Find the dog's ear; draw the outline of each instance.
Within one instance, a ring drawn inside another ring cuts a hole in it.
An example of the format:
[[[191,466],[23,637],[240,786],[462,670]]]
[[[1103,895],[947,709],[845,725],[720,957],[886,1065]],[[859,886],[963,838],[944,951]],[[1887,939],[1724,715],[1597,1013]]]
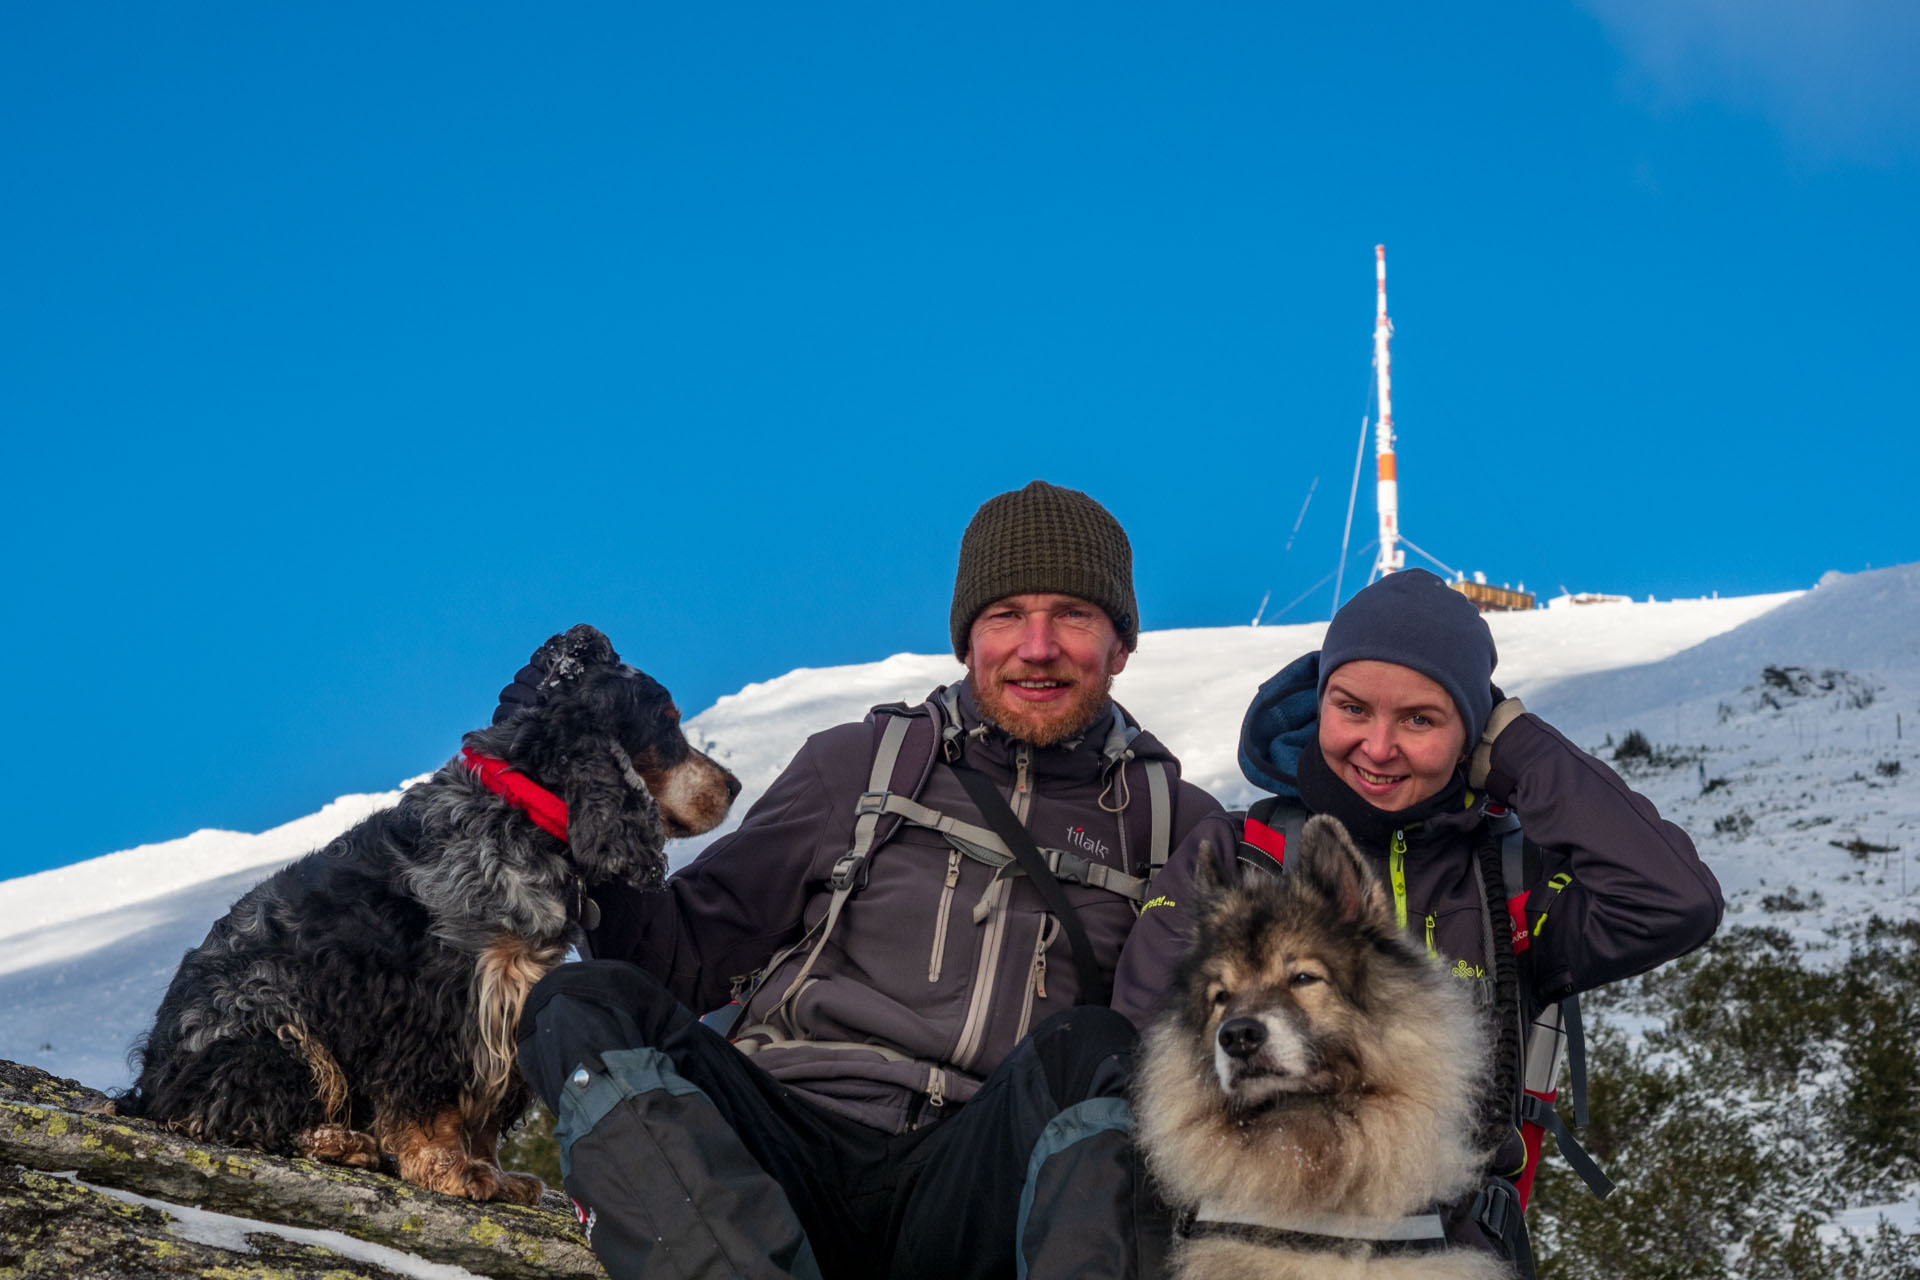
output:
[[[1392,924],[1392,914],[1383,885],[1341,822],[1331,816],[1321,815],[1310,818],[1302,829],[1299,858],[1290,860],[1289,874],[1298,876],[1331,905],[1337,918],[1348,923]]]
[[[658,887],[665,875],[665,832],[656,803],[623,749],[614,740],[604,738],[585,741],[566,763],[563,796],[567,804],[569,858],[589,883],[621,881],[644,890]]]
[[[594,667],[619,665],[620,659],[607,637],[595,628],[583,623],[551,638],[532,656],[531,664],[541,672],[540,689],[549,693],[576,683],[585,672]]]
[[[1235,879],[1222,869],[1220,857],[1212,842],[1203,838],[1199,843],[1196,855],[1193,882],[1196,900],[1195,907],[1202,909],[1210,905],[1234,885]],[[1237,871],[1237,861],[1231,866]]]

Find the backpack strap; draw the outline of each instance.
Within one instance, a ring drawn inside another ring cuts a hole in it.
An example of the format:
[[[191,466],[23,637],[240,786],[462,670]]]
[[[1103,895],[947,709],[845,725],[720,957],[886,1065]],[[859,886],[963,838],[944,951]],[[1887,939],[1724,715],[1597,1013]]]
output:
[[[849,898],[865,884],[867,859],[906,821],[938,832],[967,857],[998,869],[1020,861],[1005,839],[995,831],[937,811],[917,800],[934,768],[941,760],[958,767],[964,751],[957,687],[950,686],[920,705],[887,704],[873,708],[878,734],[866,789],[857,800],[852,843],[830,871],[831,895],[825,915],[798,942],[774,955],[727,1008],[731,1013],[724,1023],[709,1021],[717,1029],[728,1030],[764,979],[802,947],[809,948],[806,958],[778,1001],[760,1017],[763,1024],[785,1007],[807,981]],[[1041,853],[1051,880],[1078,883],[1120,895],[1138,906],[1147,900],[1149,879],[1065,850],[1048,849]],[[1171,780],[1165,761],[1145,760],[1150,809],[1150,855],[1155,869],[1167,860],[1172,828]],[[1133,759],[1131,743],[1141,730],[1127,722],[1116,706],[1104,753],[1120,777],[1118,785],[1125,794],[1124,770]],[[1126,821],[1120,824],[1124,858]],[[925,731],[924,748],[913,739]]]
[[[1151,829],[1148,878],[1155,876],[1166,863],[1170,854],[1172,819],[1171,781],[1166,763],[1155,758],[1144,763],[1148,784]]]
[[[957,689],[948,686],[934,700],[915,708],[893,703],[873,709],[889,720],[879,739],[867,789],[858,800],[854,843],[835,865],[833,879],[836,892],[844,879],[856,891],[864,882],[864,860],[889,839],[903,821],[940,833],[967,857],[996,869],[1015,863],[1015,853],[997,831],[934,809],[917,799],[937,763],[961,764],[966,733],[960,722]],[[1146,901],[1149,877],[1169,856],[1173,821],[1171,775],[1164,760],[1141,761],[1148,783],[1150,870],[1146,877],[1126,873],[1126,821],[1119,823],[1123,865],[1110,866],[1066,850],[1048,849],[1041,852],[1054,878],[1113,892],[1137,904]],[[1134,758],[1130,745],[1140,732],[1116,708],[1103,755],[1122,777],[1114,785],[1125,794],[1124,769]],[[933,743],[923,752],[901,733],[897,746],[889,741],[899,723],[915,729],[925,719],[934,728]],[[920,767],[902,778],[901,759]]]
[[[848,852],[837,861],[829,877],[836,893],[849,888],[859,877],[864,861],[875,846],[875,838],[881,817],[887,813],[885,801],[891,794],[891,781],[913,719],[906,715],[888,714],[871,766],[867,789],[857,800],[853,840]]]
[[[1157,758],[1140,761],[1147,782],[1149,811],[1146,881],[1157,875],[1171,854],[1173,819],[1172,776],[1166,761]],[[1131,794],[1126,770],[1137,759],[1131,745],[1142,730],[1129,722],[1117,704],[1111,705],[1111,722],[1102,752],[1106,782],[1098,802],[1106,811],[1120,815],[1129,806]],[[1124,866],[1136,865],[1129,854],[1127,842],[1128,821],[1123,817],[1117,822],[1121,841],[1120,860]],[[1115,797],[1113,804],[1108,803],[1109,794]],[[1146,901],[1144,895],[1135,904]]]
[[[953,817],[896,793],[883,794],[876,801],[870,792],[862,801],[875,804],[877,814],[898,816],[918,826],[941,833],[964,856],[997,870],[1019,861],[1009,843],[999,832]],[[1109,891],[1138,904],[1146,900],[1148,879],[1129,875],[1116,867],[1064,850],[1050,848],[1038,850],[1053,878]]]
[[[1285,853],[1289,842],[1298,840],[1309,816],[1305,808],[1296,801],[1289,801],[1277,796],[1267,796],[1251,806],[1240,823],[1239,861],[1269,874],[1277,873],[1284,865]]]
[[[832,893],[826,914],[812,932],[817,934],[807,957],[785,991],[766,1016],[768,1020],[797,994],[812,971],[848,900],[863,879],[864,862],[876,844],[875,838],[893,772],[900,758],[913,717],[888,711],[872,764],[867,789],[857,801],[853,843],[846,854],[837,860],[829,876]],[[790,949],[774,957],[761,972],[769,973],[791,953]]]
[[[1569,995],[1543,1013],[1535,1022],[1535,1040],[1552,1038],[1552,1045],[1529,1046],[1526,1089],[1549,1095],[1556,1090],[1562,1048],[1568,1065],[1576,1127],[1585,1128],[1589,1118],[1584,1037],[1577,995]],[[1532,888],[1540,874],[1539,848],[1526,839],[1517,816],[1502,807],[1489,805],[1488,812],[1498,823],[1504,879],[1516,953],[1525,952],[1546,917],[1544,913],[1530,930],[1525,912]],[[1557,894],[1571,881],[1569,877],[1555,876],[1548,884]]]
[[[1483,941],[1493,982],[1493,1007],[1496,1020],[1494,1087],[1488,1094],[1483,1140],[1495,1149],[1504,1143],[1518,1120],[1519,1099],[1523,1091],[1526,1039],[1522,976],[1508,922],[1500,833],[1488,830],[1475,847],[1471,870],[1481,894]]]
[[[1569,996],[1541,1011],[1527,1029],[1517,1096],[1517,1114],[1528,1159],[1517,1180],[1522,1209],[1528,1200],[1545,1134],[1551,1133],[1563,1156],[1599,1199],[1612,1192],[1613,1183],[1581,1146],[1553,1108],[1563,1054],[1569,1069],[1575,1127],[1586,1127],[1588,1118],[1585,1044],[1577,996]],[[1500,805],[1486,806],[1490,837],[1498,849],[1511,951],[1516,957],[1529,949],[1533,934],[1526,921],[1526,903],[1540,872],[1539,848],[1526,839],[1519,816]],[[1526,966],[1517,966],[1522,1016],[1533,1007]],[[1487,911],[1490,933],[1498,916],[1490,894]],[[1568,882],[1558,875],[1550,884],[1558,892]]]
[[[1032,838],[987,776],[970,767],[957,763],[949,766],[981,813],[992,823],[1020,866],[1067,933],[1079,981],[1078,1004],[1105,1004],[1110,1002],[1110,987],[1094,957],[1092,946],[1078,912],[1066,896]]]

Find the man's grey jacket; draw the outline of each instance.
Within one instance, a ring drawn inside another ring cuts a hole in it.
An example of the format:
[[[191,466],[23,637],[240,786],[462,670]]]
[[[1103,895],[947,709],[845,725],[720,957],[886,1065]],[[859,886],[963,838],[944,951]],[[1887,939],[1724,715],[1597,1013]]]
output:
[[[629,960],[657,977],[696,1014],[723,1006],[784,951],[753,992],[733,1034],[761,1067],[823,1108],[884,1130],[898,1132],[936,1118],[943,1107],[963,1103],[1032,1026],[1077,1002],[1077,977],[1067,937],[1028,878],[993,867],[946,834],[906,821],[863,862],[861,887],[851,893],[809,968],[831,902],[833,870],[853,844],[858,806],[869,785],[878,737],[873,717],[813,735],[742,822],[651,894],[618,887],[595,891],[603,920],[589,936],[594,957]],[[1117,756],[1107,716],[1080,738],[1041,749],[1017,740],[984,721],[965,681],[954,690],[962,762],[991,778],[1036,843],[1147,881],[1152,823],[1148,761],[1166,768],[1173,848],[1220,806],[1202,790],[1179,781],[1177,761],[1151,735],[1138,731]],[[1064,883],[1106,976],[1114,974],[1140,908],[1139,898],[1079,883]],[[913,798],[928,808],[976,826],[988,826],[951,770],[937,765]]]

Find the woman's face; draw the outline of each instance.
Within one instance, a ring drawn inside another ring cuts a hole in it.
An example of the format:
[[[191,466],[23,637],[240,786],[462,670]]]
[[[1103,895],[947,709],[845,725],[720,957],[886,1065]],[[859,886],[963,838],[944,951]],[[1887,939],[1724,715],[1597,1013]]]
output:
[[[1465,727],[1451,698],[1437,682],[1405,666],[1374,660],[1358,660],[1341,665],[1329,679],[1320,703],[1318,740],[1324,757],[1337,776],[1373,806],[1384,811],[1402,810],[1436,794],[1449,782],[1465,751]]]

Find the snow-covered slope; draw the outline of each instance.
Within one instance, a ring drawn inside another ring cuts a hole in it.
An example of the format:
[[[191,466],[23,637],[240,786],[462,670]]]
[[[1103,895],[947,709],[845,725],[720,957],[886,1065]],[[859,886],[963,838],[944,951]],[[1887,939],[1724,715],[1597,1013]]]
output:
[[[1818,585],[1750,622],[1659,662],[1601,671],[1548,683],[1526,701],[1590,749],[1638,729],[1666,760],[1622,767],[1634,784],[1691,834],[1726,891],[1730,923],[1766,922],[1786,929],[1812,948],[1827,945],[1830,928],[1860,923],[1872,914],[1911,919],[1920,905],[1920,564],[1851,575],[1828,574]]]
[[[234,899],[254,883],[398,798],[396,792],[341,797],[313,814],[257,835],[211,830],[0,883],[0,1058],[25,1062],[103,1089],[131,1083],[125,1057],[135,1037],[145,1031],[182,953],[199,942]]]
[[[1637,783],[1693,833],[1745,918],[1770,909],[1811,937],[1830,922],[1867,908],[1909,916],[1920,897],[1920,874],[1900,880],[1920,833],[1920,786],[1920,565],[1825,580],[1810,592],[1748,598],[1596,605],[1490,618],[1501,654],[1498,681],[1590,748],[1637,728],[1666,752],[1669,763],[1641,768]],[[259,835],[209,831],[0,884],[0,1054],[107,1088],[128,1082],[124,1053],[149,1018],[179,957],[247,886],[399,794],[345,797],[318,813]],[[1253,797],[1234,764],[1241,711],[1259,681],[1320,641],[1325,624],[1149,632],[1115,689],[1122,701],[1181,756],[1188,777],[1233,804]],[[743,778],[743,812],[811,731],[859,716],[874,702],[916,699],[961,671],[949,656],[899,655],[874,663],[791,672],[724,698],[687,725]],[[1762,700],[1761,670],[1791,664],[1813,671],[1806,693],[1771,689],[1773,706]],[[1786,911],[1778,897],[1791,882],[1822,904],[1811,910]],[[1902,845],[1899,854],[1859,856],[1828,841]],[[676,845],[675,862],[691,857],[705,840]],[[1827,668],[1851,673],[1820,689]],[[1702,764],[1707,779],[1727,779],[1702,795]]]

